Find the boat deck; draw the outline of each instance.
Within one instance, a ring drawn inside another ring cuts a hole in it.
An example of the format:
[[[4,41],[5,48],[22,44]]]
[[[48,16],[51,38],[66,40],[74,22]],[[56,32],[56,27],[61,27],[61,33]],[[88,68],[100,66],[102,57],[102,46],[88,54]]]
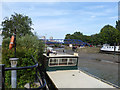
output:
[[[63,70],[59,71],[48,71],[47,73],[48,75],[51,79],[57,88],[114,88],[114,87],[104,82],[102,82],[102,81],[90,76],[83,72],[79,70]]]

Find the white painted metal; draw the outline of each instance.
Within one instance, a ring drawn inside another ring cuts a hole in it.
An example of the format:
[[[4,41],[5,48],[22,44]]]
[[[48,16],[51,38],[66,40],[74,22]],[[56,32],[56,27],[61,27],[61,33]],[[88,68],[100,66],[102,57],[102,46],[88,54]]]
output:
[[[114,50],[117,52],[119,52],[120,51],[120,47],[118,46],[113,46],[107,45],[103,45],[103,48],[102,46],[101,51],[110,51],[114,52]],[[114,48],[115,48],[116,49],[114,49]]]

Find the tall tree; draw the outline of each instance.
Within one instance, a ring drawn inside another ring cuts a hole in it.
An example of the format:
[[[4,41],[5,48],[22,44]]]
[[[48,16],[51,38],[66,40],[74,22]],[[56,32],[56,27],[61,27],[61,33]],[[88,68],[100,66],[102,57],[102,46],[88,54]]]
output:
[[[65,39],[70,39],[70,36],[72,35],[68,34],[65,36]]]
[[[100,35],[102,39],[102,43],[107,43],[113,45],[115,44],[113,43],[118,43],[119,35],[119,31],[115,28],[113,26],[107,25],[103,27],[100,32]]]
[[[120,20],[116,21],[116,30],[117,28],[120,32]]]
[[[33,32],[32,34],[31,30],[35,30],[30,26],[32,26],[32,22],[31,18],[30,18],[27,16],[20,14],[14,13],[14,15],[12,14],[10,18],[6,17],[2,23],[1,26],[2,26],[1,31],[2,29],[2,36],[4,36],[4,38],[9,37],[11,37],[15,30],[16,29],[17,36],[21,37],[19,36],[25,36],[27,34],[33,35]]]

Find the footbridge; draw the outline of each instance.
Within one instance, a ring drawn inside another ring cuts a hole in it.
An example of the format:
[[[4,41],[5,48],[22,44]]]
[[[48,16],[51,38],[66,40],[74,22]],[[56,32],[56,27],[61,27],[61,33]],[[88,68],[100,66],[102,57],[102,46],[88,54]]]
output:
[[[86,42],[81,41],[83,40],[75,39],[40,39],[44,41],[44,43],[49,44],[71,44],[83,46],[87,45],[90,46],[90,44]]]

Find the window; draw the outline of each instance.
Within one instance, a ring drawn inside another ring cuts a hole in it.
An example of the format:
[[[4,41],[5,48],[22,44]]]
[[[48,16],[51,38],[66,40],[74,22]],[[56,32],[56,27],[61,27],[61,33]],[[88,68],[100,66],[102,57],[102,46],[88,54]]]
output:
[[[67,59],[66,59],[62,58],[64,59],[59,59],[59,65],[67,65]]]
[[[120,50],[120,46],[119,45],[118,50]]]
[[[55,59],[53,58],[49,60],[49,65],[58,65],[58,61],[55,57]]]
[[[77,63],[77,58],[53,58],[49,59],[48,67],[49,66],[75,66]]]
[[[68,65],[76,65],[77,61],[77,59],[75,58],[70,58],[68,61]]]

